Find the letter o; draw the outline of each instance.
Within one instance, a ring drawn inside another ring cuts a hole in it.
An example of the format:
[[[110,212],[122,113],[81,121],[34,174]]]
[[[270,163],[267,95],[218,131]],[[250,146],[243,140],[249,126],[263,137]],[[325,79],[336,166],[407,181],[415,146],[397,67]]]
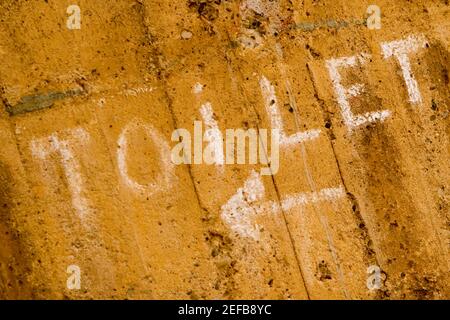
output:
[[[173,165],[171,161],[171,152],[168,144],[152,125],[138,122],[136,119],[126,125],[118,139],[118,145],[117,158],[119,173],[125,184],[135,192],[149,196],[170,188],[175,177],[173,174]],[[131,178],[128,172],[127,159],[128,141],[127,137],[129,133],[140,128],[142,128],[146,134],[150,137],[154,144],[160,148],[160,161],[164,171],[157,176],[157,182],[144,185],[137,182]]]

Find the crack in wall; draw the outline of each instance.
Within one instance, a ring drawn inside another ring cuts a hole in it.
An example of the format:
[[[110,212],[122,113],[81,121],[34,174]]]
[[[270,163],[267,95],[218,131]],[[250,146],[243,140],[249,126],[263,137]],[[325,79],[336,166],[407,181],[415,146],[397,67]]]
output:
[[[225,267],[216,259],[215,265],[218,273],[218,278],[215,287],[218,291],[220,288],[220,284],[225,283],[224,297],[232,298],[232,292],[236,291],[237,285],[233,277],[236,272],[234,265],[232,251],[230,247],[232,244],[229,238],[224,236],[219,232],[214,230],[217,229],[211,221],[214,216],[206,207],[201,199],[195,180],[193,172],[192,165],[186,165],[189,176],[197,203],[204,214],[202,221],[206,226],[205,239],[214,259],[219,256],[218,249],[227,260],[231,261],[229,265]],[[165,70],[161,63],[161,59],[163,59],[163,55],[155,45],[153,41],[154,37],[151,33],[149,28],[145,23],[145,13],[146,9],[144,5],[139,2],[142,10],[142,18],[143,24],[146,29],[147,34],[152,51],[150,55],[153,59],[156,69],[158,81],[162,83],[164,97],[167,102],[167,107],[170,114],[173,127],[178,129],[178,121],[173,108],[173,100],[170,96],[166,79]],[[193,291],[190,297],[195,298]],[[219,244],[214,243],[219,239]]]
[[[283,221],[287,231],[292,249],[297,265],[300,274],[305,290],[308,300],[312,299],[311,298],[310,291],[308,290],[307,285],[305,279],[304,273],[296,248],[294,238],[291,231],[289,227],[289,223],[288,223],[285,210],[282,209],[281,200],[281,194],[279,189],[276,183],[275,184],[275,179],[273,175],[271,177],[273,187],[274,187],[277,199],[276,200],[279,206],[282,213]],[[257,127],[258,132],[260,128],[259,124],[263,122],[262,121],[261,117],[254,106],[252,107],[253,112],[256,117],[258,122]],[[248,101],[248,99],[243,88],[239,85],[240,90],[246,101]],[[243,81],[244,77],[242,73],[238,71],[239,78]],[[230,36],[227,32],[227,38],[230,43],[231,41]],[[231,63],[228,57],[227,58],[228,63],[231,64]]]
[[[316,81],[311,67],[308,62],[306,65],[313,85],[314,93],[314,97],[320,106],[322,111],[321,113],[324,120],[329,143],[334,157],[340,180],[352,205],[352,210],[358,226],[361,236],[364,241],[365,256],[369,264],[377,263],[375,264],[382,267],[375,251],[373,241],[366,223],[361,213],[361,209],[358,201],[355,195],[351,193],[346,183],[333,141],[336,137],[332,128],[330,114],[325,105],[325,101],[319,97]],[[386,296],[388,292],[380,289],[379,296]]]

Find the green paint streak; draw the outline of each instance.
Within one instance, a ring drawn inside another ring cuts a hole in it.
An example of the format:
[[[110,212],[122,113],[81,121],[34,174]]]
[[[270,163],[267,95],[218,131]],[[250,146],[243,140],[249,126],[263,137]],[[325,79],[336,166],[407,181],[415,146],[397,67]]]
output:
[[[366,25],[366,20],[343,21],[330,20],[326,20],[326,21],[311,23],[306,22],[300,23],[293,25],[293,29],[296,29],[308,32],[310,32],[320,28],[333,28],[337,29],[344,28],[348,27],[352,25]]]
[[[56,101],[75,96],[83,95],[83,90],[79,89],[74,89],[64,92],[52,92],[45,94],[31,95],[22,97],[18,104],[14,106],[7,106],[7,112],[12,116],[18,115],[39,110],[47,108],[52,107]]]

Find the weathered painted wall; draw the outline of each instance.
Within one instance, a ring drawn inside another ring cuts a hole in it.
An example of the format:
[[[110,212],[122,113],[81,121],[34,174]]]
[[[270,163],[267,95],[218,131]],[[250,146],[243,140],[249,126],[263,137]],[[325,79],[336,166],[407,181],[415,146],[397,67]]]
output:
[[[0,268],[0,298],[231,299],[449,299],[450,171],[449,67],[450,8],[448,0],[376,1],[381,10],[381,29],[370,30],[366,25],[367,9],[373,1],[257,0],[117,0],[113,1],[65,0],[3,0],[0,4],[0,92],[3,106],[0,112]],[[194,132],[194,121],[202,121],[207,128],[281,129],[280,168],[275,176],[260,175],[261,165],[174,165],[171,160],[172,132],[179,127]],[[81,270],[81,290],[67,288],[68,267],[75,265]],[[382,270],[380,290],[368,290],[368,267],[377,266]],[[81,21],[80,29],[67,28],[68,6],[79,5]]]

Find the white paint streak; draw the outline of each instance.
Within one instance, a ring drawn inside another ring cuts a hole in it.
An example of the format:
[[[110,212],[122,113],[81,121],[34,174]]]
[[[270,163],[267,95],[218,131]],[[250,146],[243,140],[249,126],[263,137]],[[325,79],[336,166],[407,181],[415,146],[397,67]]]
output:
[[[192,91],[193,93],[197,95],[203,92],[203,90],[204,86],[200,83],[197,83],[193,86]]]
[[[303,132],[298,132],[290,136],[286,136],[284,129],[283,121],[279,109],[278,104],[278,100],[276,95],[274,86],[270,82],[265,76],[262,76],[260,80],[260,86],[264,99],[266,110],[269,116],[271,121],[271,125],[272,129],[278,129],[280,132],[280,144],[282,145],[289,146],[316,139],[320,136],[321,130],[317,129]]]
[[[425,48],[427,44],[427,40],[423,35],[418,36],[412,35],[405,39],[383,43],[381,45],[384,58],[387,59],[393,56],[397,59],[400,65],[407,88],[411,104],[418,104],[422,103],[422,96],[417,82],[413,75],[408,54],[418,51],[421,48]]]
[[[265,189],[260,175],[253,170],[251,175],[245,183],[243,188],[239,188],[226,204],[221,207],[221,216],[223,221],[228,224],[232,231],[244,238],[249,238],[256,241],[260,239],[260,228],[254,221],[255,215],[274,214],[278,214],[282,211],[288,211],[292,209],[322,202],[333,202],[345,197],[346,193],[343,187],[323,189],[319,192],[301,193],[287,196],[282,200],[281,205],[274,201],[267,201],[263,202],[265,195]]]
[[[119,172],[125,184],[134,191],[145,194],[147,196],[153,195],[154,193],[169,189],[170,188],[174,177],[173,172],[173,165],[171,161],[171,157],[169,145],[151,125],[140,123],[138,121],[134,120],[127,125],[123,130],[118,140],[118,146],[117,157]],[[129,133],[140,128],[143,129],[147,136],[153,140],[155,146],[159,146],[160,156],[160,162],[163,172],[157,176],[157,183],[149,183],[145,185],[140,184],[130,177],[128,170],[127,160],[128,144],[128,139],[127,137]]]
[[[123,91],[123,93],[127,96],[137,96],[141,94],[148,93],[149,93],[155,90],[154,89],[153,87],[144,86],[142,87],[131,88]]]
[[[333,188],[323,189],[318,192],[305,193],[301,193],[289,196],[282,200],[282,209],[287,211],[293,208],[321,202],[333,202],[341,198],[345,197],[346,193],[343,187]]]
[[[214,117],[214,114],[211,103],[208,102],[200,107],[200,112],[202,116],[206,126],[205,137],[206,141],[213,146],[214,154],[214,161],[216,165],[223,166],[225,163],[223,136],[218,126],[218,124]]]
[[[249,179],[245,182],[244,187],[238,189],[235,195],[233,195],[227,203],[221,207],[221,216],[223,221],[230,227],[232,231],[245,238],[250,238],[256,241],[260,238],[260,232],[259,227],[253,220],[256,213],[254,208],[252,206],[255,202],[264,198],[265,190],[260,175],[253,170]]]
[[[81,168],[79,163],[75,158],[69,140],[62,140],[56,132],[48,137],[32,140],[30,145],[33,156],[45,161],[49,155],[56,152],[60,154],[61,158],[61,163],[63,167],[72,199],[72,204],[81,220],[83,220],[88,214],[90,210],[88,201],[83,194],[83,179],[81,175]],[[89,135],[83,128],[75,128],[77,129],[67,130],[69,135],[79,142],[83,143],[89,139]]]
[[[344,121],[349,130],[350,131],[364,124],[378,121],[382,122],[391,115],[391,111],[387,110],[377,111],[358,115],[354,115],[350,108],[349,98],[359,96],[365,88],[362,84],[355,84],[348,88],[344,88],[342,84],[342,78],[339,69],[342,68],[355,67],[358,63],[363,64],[370,58],[370,55],[365,54],[361,54],[357,56],[345,57],[328,60],[326,63],[334,88]]]

